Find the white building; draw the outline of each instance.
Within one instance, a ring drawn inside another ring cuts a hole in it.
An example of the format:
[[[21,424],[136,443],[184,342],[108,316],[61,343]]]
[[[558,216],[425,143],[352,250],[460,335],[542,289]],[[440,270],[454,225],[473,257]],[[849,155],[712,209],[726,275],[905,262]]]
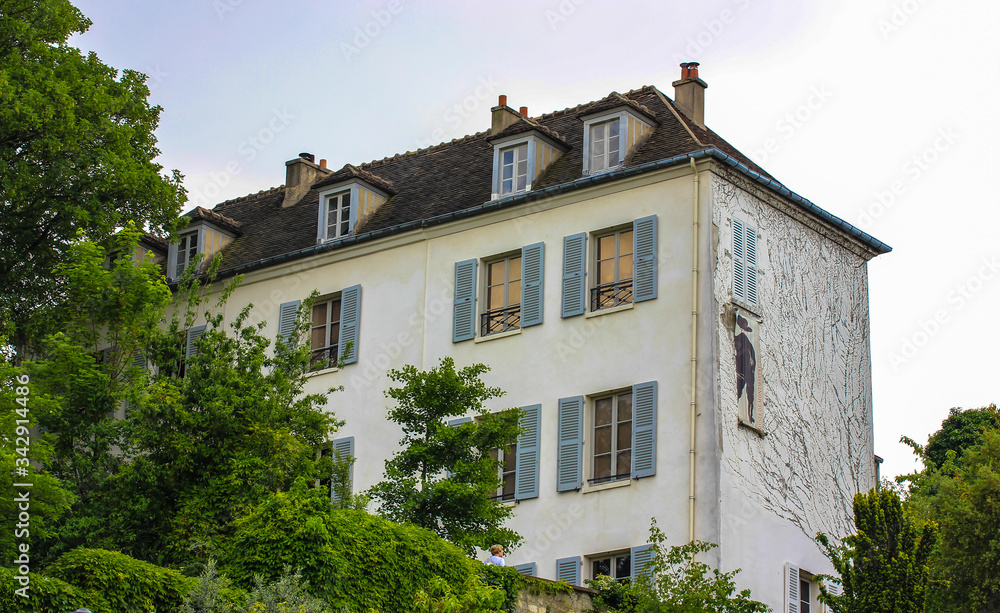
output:
[[[168,277],[198,252],[223,254],[223,277],[242,272],[246,278],[226,307],[235,312],[249,302],[275,335],[313,288],[323,296],[314,309],[313,345],[319,365],[354,341],[352,356],[345,368],[322,368],[310,379],[310,392],[344,385],[329,404],[346,423],[335,445],[354,454],[353,488],[356,492],[378,482],[401,434],[386,418],[387,369],[410,364],[425,370],[451,355],[459,366],[479,362],[493,367],[486,380],[508,392],[495,407],[525,406],[527,431],[518,444],[504,493],[516,512],[510,524],[526,541],[508,560],[526,572],[579,584],[600,572],[625,577],[642,564],[652,516],[674,544],[696,538],[718,544],[710,560],[724,570],[742,568],[737,582],[776,610],[793,611],[817,595],[811,574],[833,570],[812,539],[820,531],[839,536],[853,532],[851,497],[874,486],[867,261],[890,247],[793,193],[704,126],[703,83],[694,64],[684,65],[673,102],[652,86],[534,118],[512,110],[502,95],[489,130],[434,147],[332,171],[306,154],[287,163],[287,185],[195,211],[192,224],[169,250]]]

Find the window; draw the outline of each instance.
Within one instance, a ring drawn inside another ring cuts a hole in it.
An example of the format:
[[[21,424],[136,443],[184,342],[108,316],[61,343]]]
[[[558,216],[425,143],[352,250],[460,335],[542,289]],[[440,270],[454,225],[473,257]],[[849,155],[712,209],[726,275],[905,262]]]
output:
[[[496,493],[495,499],[503,501],[514,500],[516,487],[516,472],[517,446],[515,442],[503,449],[493,449],[490,454],[492,459],[500,462],[499,475],[501,480],[501,484]]]
[[[481,262],[476,258],[455,263],[455,288],[453,308],[453,343],[472,339],[541,324],[543,319],[544,275],[544,243],[536,243],[521,248],[519,252],[485,261],[485,279],[482,286],[477,286],[478,270]]]
[[[481,336],[520,328],[521,310],[521,292],[522,260],[521,253],[516,254],[487,264],[486,297],[487,310],[481,315]]]
[[[500,185],[500,195],[505,195],[526,190],[528,185],[528,143],[502,149],[500,153],[501,176]]]
[[[617,580],[621,580],[631,577],[631,552],[627,551],[614,554],[610,554],[603,556],[590,558],[591,579],[595,579],[600,575],[604,575]]]
[[[633,303],[633,264],[634,234],[632,226],[626,229],[599,236],[596,240],[596,284],[591,290],[590,311]]]
[[[198,231],[181,235],[177,250],[175,274],[175,279],[180,279],[184,271],[190,263],[194,261],[198,251]]]
[[[810,613],[811,591],[810,581],[800,579],[799,597],[800,601],[799,608],[799,613]]]
[[[757,252],[757,230],[738,218],[732,218],[733,238],[733,298],[749,305],[758,305],[758,298],[757,277],[758,273]]]
[[[593,484],[631,478],[632,424],[632,395],[631,391],[594,400],[592,478],[589,482]]]
[[[594,124],[589,127],[589,142],[590,146],[589,165],[590,174],[599,173],[618,166],[621,160],[620,149],[620,121],[617,117],[612,120]]]
[[[312,357],[310,363],[311,369],[317,370],[331,367],[336,365],[340,356],[341,326],[341,298],[338,297],[318,302],[312,307],[311,340]]]
[[[801,569],[791,563],[786,563],[785,572],[785,586],[786,592],[785,599],[786,609],[793,613],[818,613],[826,609],[818,603],[819,587],[813,574]],[[824,585],[830,594],[836,596],[842,593],[840,585],[831,581],[825,581]]]
[[[325,196],[326,226],[326,232],[325,237],[328,239],[340,238],[350,234],[351,226],[351,191],[346,191],[341,193]]]
[[[588,234],[580,233],[564,237],[563,247],[562,304],[561,316],[566,318],[617,306],[646,301],[657,298],[657,219],[654,215],[634,220],[630,226]],[[594,246],[588,260],[588,238]],[[588,265],[591,269],[588,298]]]

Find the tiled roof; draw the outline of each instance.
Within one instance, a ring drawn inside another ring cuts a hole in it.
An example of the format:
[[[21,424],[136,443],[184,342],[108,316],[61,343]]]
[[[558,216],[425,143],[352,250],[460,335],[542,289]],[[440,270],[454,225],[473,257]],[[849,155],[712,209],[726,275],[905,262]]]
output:
[[[566,146],[566,140],[558,133],[546,126],[536,121],[529,118],[522,117],[506,128],[495,135],[490,135],[487,142],[492,142],[506,137],[533,131],[537,131],[561,145]]]
[[[389,193],[391,197],[364,223],[363,235],[369,237],[407,231],[422,224],[458,215],[475,214],[491,200],[493,148],[489,141],[496,136],[486,131],[427,148],[344,168],[319,180],[297,204],[283,208],[284,187],[274,188],[218,204],[211,213],[211,221],[228,220],[243,233],[224,249],[222,274],[261,267],[279,260],[304,257],[319,250],[335,249],[365,237],[350,237],[317,247],[318,192],[322,187],[349,178],[358,177]],[[545,134],[554,134],[567,149],[533,184],[532,193],[563,185],[574,189],[581,184],[583,156],[583,115],[625,104],[657,122],[652,132],[624,162],[625,170],[634,167],[650,167],[652,163],[716,149],[761,178],[770,187],[788,191],[771,176],[711,130],[701,128],[674,108],[672,101],[654,87],[648,86],[621,94],[614,93],[600,100],[514,123],[520,130],[536,129]]]
[[[212,223],[223,229],[228,230],[239,236],[241,233],[241,222],[226,216],[214,210],[209,210],[199,206],[184,215],[192,220],[204,220]]]

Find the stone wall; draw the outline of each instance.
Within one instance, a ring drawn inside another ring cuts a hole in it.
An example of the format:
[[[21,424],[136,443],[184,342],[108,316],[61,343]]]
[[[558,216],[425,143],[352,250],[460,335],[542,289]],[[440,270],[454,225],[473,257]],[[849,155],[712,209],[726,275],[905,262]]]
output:
[[[592,596],[597,592],[585,587],[572,586],[573,592],[567,593],[562,591],[556,592],[543,592],[539,590],[522,589],[519,594],[517,605],[514,609],[515,613],[582,613],[593,609]],[[557,583],[545,579],[535,578],[541,584],[549,583],[554,585]]]

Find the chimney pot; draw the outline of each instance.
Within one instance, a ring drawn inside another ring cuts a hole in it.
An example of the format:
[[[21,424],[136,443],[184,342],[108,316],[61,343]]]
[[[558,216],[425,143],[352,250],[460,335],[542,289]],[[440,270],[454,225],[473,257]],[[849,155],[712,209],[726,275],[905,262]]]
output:
[[[507,96],[505,95],[499,95],[498,102],[498,106],[506,106],[507,104]]]
[[[528,107],[524,106],[521,106],[519,110],[520,114],[524,117],[528,117]]]
[[[320,159],[320,166],[323,168],[327,168],[327,159]]]

